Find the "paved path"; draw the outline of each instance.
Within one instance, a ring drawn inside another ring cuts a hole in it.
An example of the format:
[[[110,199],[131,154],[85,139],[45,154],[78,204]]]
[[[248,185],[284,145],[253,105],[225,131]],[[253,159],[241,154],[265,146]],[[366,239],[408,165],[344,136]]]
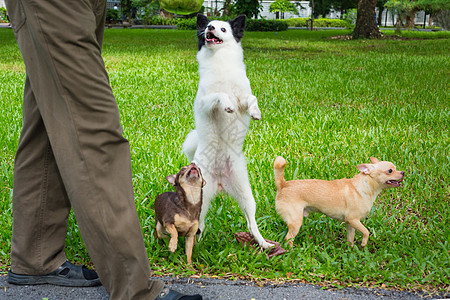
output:
[[[275,300],[294,300],[303,299],[307,300],[311,299],[332,300],[336,299],[349,300],[394,299],[421,299],[425,298],[436,299],[423,294],[417,294],[401,291],[392,291],[377,289],[369,289],[363,288],[359,289],[349,288],[338,290],[325,290],[318,286],[306,284],[296,284],[268,285],[260,287],[250,282],[238,280],[210,279],[200,279],[184,278],[178,279],[170,277],[162,278],[171,288],[184,293],[191,294],[201,294],[205,300]],[[69,300],[73,299],[80,300],[84,299],[95,300],[108,300],[108,295],[103,287],[83,288],[60,287],[50,285],[28,286],[17,286],[6,283],[6,277],[4,274],[0,276],[0,300],[39,300],[46,298],[49,300]]]

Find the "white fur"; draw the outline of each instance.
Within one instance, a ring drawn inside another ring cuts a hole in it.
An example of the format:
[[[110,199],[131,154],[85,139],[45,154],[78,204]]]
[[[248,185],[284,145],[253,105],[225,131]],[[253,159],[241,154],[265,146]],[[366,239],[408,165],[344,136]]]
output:
[[[211,201],[218,192],[223,190],[235,198],[245,215],[250,233],[254,236],[261,247],[266,248],[274,245],[266,242],[259,232],[255,219],[256,205],[249,182],[245,158],[242,152],[242,148],[251,118],[260,119],[261,115],[256,98],[252,93],[249,81],[247,77],[243,57],[243,53],[240,43],[236,41],[232,34],[232,30],[228,22],[213,21],[208,24],[214,26],[214,34],[224,42],[220,44],[208,44],[202,47],[197,56],[200,78],[198,90],[194,104],[195,129],[189,133],[183,145],[183,150],[187,157],[201,168],[206,184],[203,190],[203,203],[200,218],[200,239],[205,227],[205,218]],[[225,33],[221,29],[225,27]]]

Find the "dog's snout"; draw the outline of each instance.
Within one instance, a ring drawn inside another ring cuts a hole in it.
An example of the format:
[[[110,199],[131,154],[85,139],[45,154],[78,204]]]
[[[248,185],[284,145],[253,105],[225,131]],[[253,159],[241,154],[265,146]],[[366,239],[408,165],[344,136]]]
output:
[[[215,27],[211,25],[209,25],[207,26],[208,30],[212,31],[215,30]]]
[[[405,173],[406,172],[402,171],[400,173],[403,177]]]

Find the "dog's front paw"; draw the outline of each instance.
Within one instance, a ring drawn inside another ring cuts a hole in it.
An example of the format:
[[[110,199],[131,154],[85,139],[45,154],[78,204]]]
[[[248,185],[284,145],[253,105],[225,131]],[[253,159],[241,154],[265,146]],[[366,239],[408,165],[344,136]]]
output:
[[[250,115],[252,118],[252,119],[256,120],[260,120],[261,118],[261,113],[258,107],[253,107],[255,108],[250,109]]]
[[[225,112],[230,113],[232,113],[236,110],[230,98],[227,94],[223,93],[221,93],[219,98],[220,104]]]
[[[177,247],[177,240],[171,239],[169,243],[169,249],[173,254],[176,251]]]
[[[234,108],[232,107],[224,107],[224,111],[228,113],[233,113],[234,112]]]

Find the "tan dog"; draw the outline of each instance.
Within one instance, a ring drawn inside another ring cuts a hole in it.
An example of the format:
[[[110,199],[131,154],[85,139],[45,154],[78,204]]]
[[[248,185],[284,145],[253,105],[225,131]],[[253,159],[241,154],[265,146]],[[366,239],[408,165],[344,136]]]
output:
[[[310,212],[318,211],[330,217],[347,223],[347,241],[353,246],[355,229],[363,234],[361,246],[365,246],[368,242],[369,232],[360,221],[368,215],[376,198],[383,189],[394,187],[399,187],[404,175],[404,171],[397,171],[395,166],[391,162],[383,161],[370,157],[372,164],[361,164],[356,167],[362,172],[350,179],[345,178],[331,181],[313,179],[285,181],[283,172],[287,161],[279,155],[274,162],[274,172],[277,189],[276,204],[276,210],[288,225],[288,232],[285,239],[292,245],[292,241],[298,233],[303,221],[303,216],[307,217]]]
[[[203,179],[201,171],[194,163],[184,167],[176,174],[165,177],[175,188],[176,192],[165,192],[157,197],[154,204],[156,221],[156,227],[155,236],[158,238],[166,238],[168,232],[170,236],[169,248],[172,253],[176,251],[178,240],[178,235],[185,236],[185,250],[187,257],[187,263],[191,264],[192,251],[195,241],[195,236],[199,227],[199,219],[202,203],[202,189],[206,182]]]

